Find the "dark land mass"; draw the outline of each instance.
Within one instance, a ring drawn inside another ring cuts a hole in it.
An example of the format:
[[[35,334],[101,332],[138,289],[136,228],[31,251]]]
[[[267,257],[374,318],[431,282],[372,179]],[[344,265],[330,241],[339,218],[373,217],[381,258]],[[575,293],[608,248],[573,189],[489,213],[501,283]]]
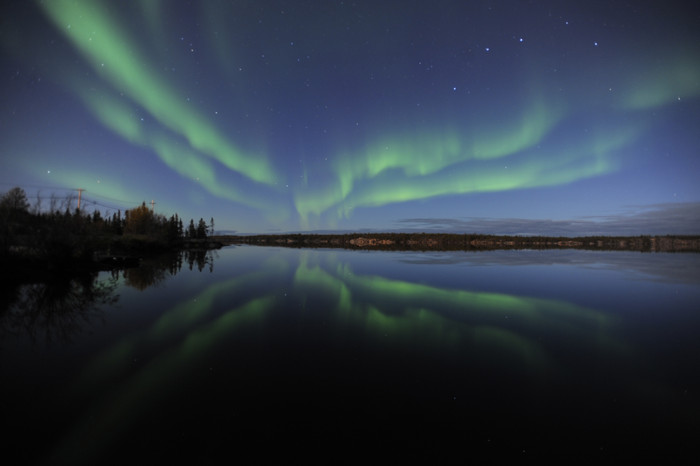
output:
[[[411,250],[426,251],[430,250],[451,251],[501,250],[506,249],[565,249],[610,250],[649,252],[700,252],[700,236],[649,236],[627,237],[596,236],[584,237],[509,236],[470,234],[410,233],[353,233],[332,235],[324,234],[301,234],[238,236],[212,236],[210,239],[223,245],[244,244],[267,246],[280,246],[298,248],[335,248],[377,250]]]
[[[8,253],[1,255],[4,267],[0,275],[11,274],[16,278],[27,275],[31,277],[52,276],[58,273],[80,273],[132,268],[141,266],[145,261],[171,254],[184,252],[193,254],[221,248],[223,243],[207,238],[195,239],[180,239],[173,241],[166,241],[141,235],[96,237],[89,241],[85,241],[78,246],[74,244],[60,244],[54,249],[41,249],[23,245],[10,247]]]
[[[223,245],[208,238],[213,230],[213,217],[209,225],[202,218],[196,223],[192,218],[187,226],[176,213],[168,218],[149,209],[144,202],[139,206],[124,212],[119,211],[110,216],[102,216],[99,211],[86,212],[79,209],[59,208],[52,203],[48,210],[42,210],[39,201],[35,207],[31,207],[23,190],[17,186],[0,197],[0,261],[3,265],[0,274],[3,278],[23,276],[33,279],[43,273],[54,274],[120,269],[138,267],[143,259],[174,252],[187,252],[196,257],[196,252],[218,248]]]

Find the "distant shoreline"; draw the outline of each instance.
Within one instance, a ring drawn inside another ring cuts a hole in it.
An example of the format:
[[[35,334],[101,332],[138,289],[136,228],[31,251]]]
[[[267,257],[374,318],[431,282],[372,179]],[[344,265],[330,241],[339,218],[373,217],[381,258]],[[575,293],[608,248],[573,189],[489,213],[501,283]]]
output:
[[[700,252],[700,235],[632,236],[596,236],[574,237],[523,236],[435,233],[351,233],[347,234],[292,234],[243,236],[231,235],[212,236],[209,240],[224,245],[244,244],[264,246],[279,246],[295,248],[333,248],[379,250],[415,250],[419,251],[434,250],[463,250],[467,251],[517,249],[573,249],[596,250],[617,250],[647,252]]]

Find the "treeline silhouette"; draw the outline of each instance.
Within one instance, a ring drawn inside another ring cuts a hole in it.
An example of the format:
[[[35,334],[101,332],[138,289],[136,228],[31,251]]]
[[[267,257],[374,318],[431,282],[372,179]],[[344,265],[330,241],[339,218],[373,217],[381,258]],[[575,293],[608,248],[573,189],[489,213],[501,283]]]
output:
[[[7,260],[20,260],[24,262],[43,262],[64,267],[73,264],[102,261],[151,252],[171,250],[206,241],[213,229],[213,217],[210,226],[201,218],[197,224],[192,218],[186,228],[178,214],[168,217],[155,213],[144,204],[124,212],[119,211],[110,216],[103,216],[97,209],[90,213],[61,204],[52,199],[48,209],[42,210],[38,204],[32,208],[23,189],[15,187],[0,197],[0,258]]]

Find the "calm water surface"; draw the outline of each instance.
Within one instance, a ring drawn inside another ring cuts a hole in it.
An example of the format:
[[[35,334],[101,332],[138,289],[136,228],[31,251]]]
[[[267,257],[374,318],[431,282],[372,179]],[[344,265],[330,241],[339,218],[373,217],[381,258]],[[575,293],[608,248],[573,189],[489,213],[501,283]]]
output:
[[[172,456],[197,460],[225,457],[266,460],[271,454],[297,460],[324,455],[330,464],[380,448],[386,453],[467,460],[480,454],[625,456],[646,451],[670,456],[694,450],[700,428],[700,255],[573,251],[407,252],[370,252],[232,246],[193,261],[154,263],[116,274],[103,272],[91,280],[15,287],[4,292],[0,347],[1,402],[4,452],[33,463],[60,464],[158,461]]]

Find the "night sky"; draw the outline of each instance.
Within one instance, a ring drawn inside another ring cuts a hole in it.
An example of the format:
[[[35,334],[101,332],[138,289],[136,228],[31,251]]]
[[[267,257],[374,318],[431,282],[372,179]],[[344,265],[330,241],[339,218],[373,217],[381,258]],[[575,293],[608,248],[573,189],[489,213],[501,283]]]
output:
[[[81,187],[83,206],[109,214],[155,200],[156,213],[199,219],[214,217],[216,230],[256,233],[320,230],[449,231],[507,234],[700,234],[700,17],[686,2],[546,1],[191,1],[47,1],[4,1],[0,14],[0,193],[20,185],[32,200],[73,197],[73,208]]]

